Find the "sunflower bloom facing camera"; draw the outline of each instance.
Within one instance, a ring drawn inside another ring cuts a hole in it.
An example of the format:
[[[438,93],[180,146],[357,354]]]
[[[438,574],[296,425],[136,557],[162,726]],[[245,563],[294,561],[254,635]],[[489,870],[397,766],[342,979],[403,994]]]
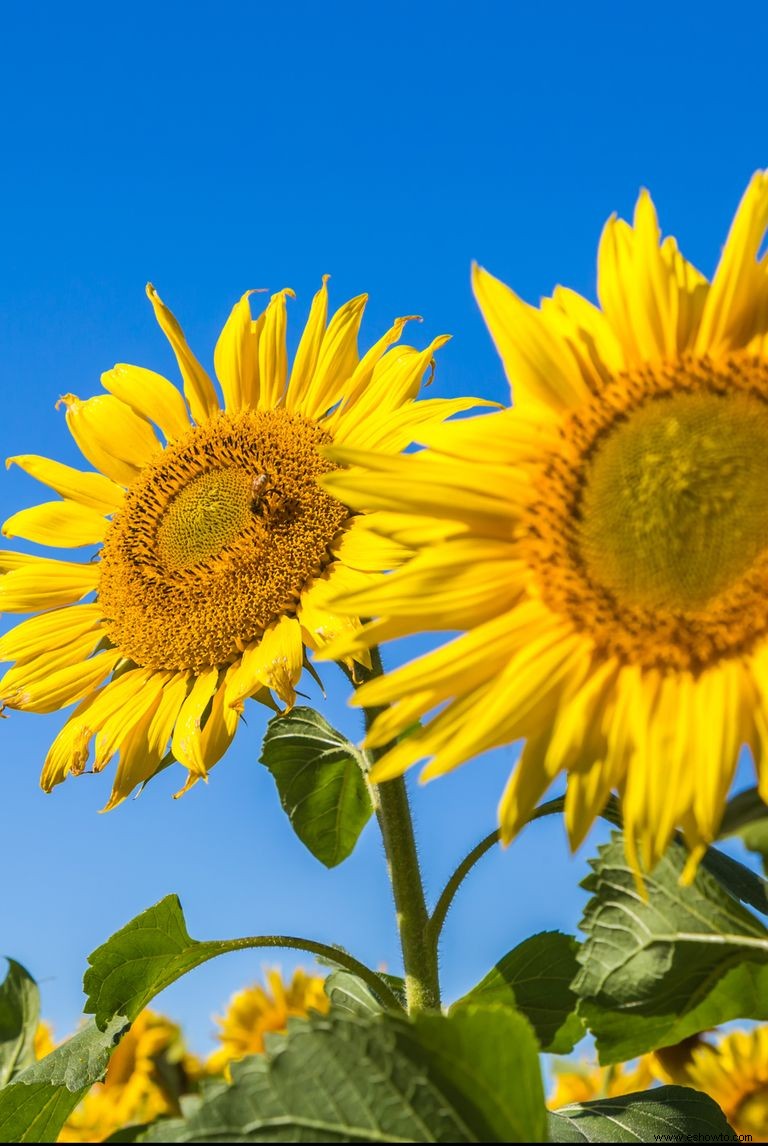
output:
[[[109,809],[158,771],[168,752],[188,770],[185,789],[207,774],[232,741],[246,697],[292,705],[306,656],[352,625],[327,603],[342,590],[365,586],[385,551],[397,561],[393,546],[359,529],[360,519],[318,485],[318,477],[336,466],[320,453],[329,443],[397,451],[407,446],[422,425],[476,404],[468,399],[414,401],[443,336],[422,351],[397,344],[407,319],[400,319],[360,358],[356,339],[367,297],[352,298],[328,322],[326,281],[315,297],[289,374],[286,341],[286,290],[276,293],[258,319],[252,320],[248,291],[234,307],[215,348],[214,362],[224,401],[186,341],[179,324],[150,285],[147,292],[160,326],[171,344],[183,381],[183,394],[170,381],[147,369],[120,364],[101,377],[106,393],[83,401],[69,393],[60,400],[77,447],[95,469],[87,473],[32,454],[9,459],[62,497],[15,514],[4,523],[3,534],[50,546],[101,548],[81,561],[64,561],[10,552],[0,553],[0,611],[36,614],[0,638],[0,659],[16,661],[0,681],[0,701],[5,708],[45,713],[78,704],[49,750],[40,781],[46,790],[85,769],[94,737],[93,771],[119,756]]]
[[[437,651],[361,688],[355,703],[392,706],[377,719],[368,742],[381,747],[425,716],[428,720],[383,755],[373,775],[380,782],[425,759],[424,779],[446,772],[482,751],[519,741],[524,747],[499,806],[502,838],[514,837],[558,773],[567,773],[566,821],[572,847],[578,846],[614,788],[622,794],[627,852],[634,869],[652,867],[679,826],[692,849],[686,879],[717,831],[740,749],[751,747],[763,798],[768,799],[768,263],[759,253],[768,223],[768,173],[760,172],[748,184],[711,283],[682,256],[673,238],[662,240],[653,203],[643,191],[632,224],[612,217],[603,231],[598,258],[598,307],[562,287],[535,309],[480,267],[473,272],[476,296],[511,382],[514,409],[422,431],[420,454],[394,459],[343,449],[332,455],[352,468],[324,478],[324,484],[352,505],[392,515],[389,535],[418,547],[413,559],[374,586],[346,595],[346,608],[378,619],[361,635],[336,642],[336,655],[429,627],[468,631]]]

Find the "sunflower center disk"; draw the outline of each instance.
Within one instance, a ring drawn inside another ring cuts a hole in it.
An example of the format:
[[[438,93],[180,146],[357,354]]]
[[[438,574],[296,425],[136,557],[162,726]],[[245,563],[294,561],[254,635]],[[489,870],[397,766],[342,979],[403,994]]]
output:
[[[679,610],[701,609],[744,576],[768,544],[768,405],[747,396],[719,397],[713,394],[695,394],[659,399],[636,411],[597,447],[582,497],[581,551],[590,577],[624,601]]]
[[[317,450],[331,438],[316,425],[282,410],[219,415],[173,443],[143,473],[127,494],[124,509],[115,516],[106,536],[100,566],[99,599],[108,620],[109,637],[133,662],[148,667],[197,670],[212,665],[226,665],[279,616],[295,612],[303,587],[329,563],[331,543],[346,519],[347,510],[317,485],[317,476],[334,468]]]
[[[724,657],[746,652],[768,629],[768,365],[756,358],[736,356],[716,366],[707,359],[689,359],[616,377],[588,406],[572,414],[562,430],[562,449],[544,459],[535,484],[537,495],[528,508],[521,537],[541,597],[558,613],[567,614],[602,652],[634,664],[700,672]]]

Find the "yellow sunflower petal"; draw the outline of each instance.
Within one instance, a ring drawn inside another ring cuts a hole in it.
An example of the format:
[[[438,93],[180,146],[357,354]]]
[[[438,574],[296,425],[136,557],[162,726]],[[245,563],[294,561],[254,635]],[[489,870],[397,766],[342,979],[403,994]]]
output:
[[[133,670],[125,673],[85,699],[72,715],[53,743],[46,759],[41,778],[41,786],[48,792],[72,771],[81,771],[88,759],[90,740],[115,714],[119,714],[124,703],[132,698],[145,685],[148,675],[147,670]],[[93,687],[100,682],[95,680]]]
[[[100,628],[103,622],[102,611],[98,603],[56,609],[22,621],[0,638],[0,661],[19,660],[41,655],[67,644],[87,632]]]
[[[472,283],[476,298],[502,361],[510,384],[515,405],[523,408],[541,405],[559,410],[577,406],[589,398],[589,392],[577,363],[566,344],[536,309],[523,302],[511,289],[475,264],[472,275]]]
[[[173,314],[163,303],[151,282],[146,288],[147,296],[152,304],[155,316],[173,350],[182,376],[185,396],[194,421],[200,425],[219,410],[218,399],[212,381],[189,347],[181,327]]]
[[[259,328],[253,323],[249,298],[255,292],[249,289],[234,306],[217,342],[214,353],[214,366],[222,389],[225,410],[256,409],[259,405],[259,369],[258,356]]]
[[[439,336],[423,352],[407,346],[398,347],[387,354],[373,371],[372,377],[364,391],[354,404],[345,402],[329,420],[329,427],[336,441],[351,445],[375,446],[377,440],[386,439],[386,432],[392,422],[393,412],[412,401],[419,389],[425,372],[433,366],[435,352],[449,340],[449,336]],[[481,403],[469,400],[468,406]],[[444,414],[448,416],[448,409],[443,405]],[[392,426],[395,436],[398,427]],[[406,436],[405,445],[411,439]]]
[[[87,661],[63,668],[26,687],[14,703],[25,711],[40,713],[53,712],[84,697],[101,683],[114,669],[121,656],[118,650],[110,650],[93,655]]]
[[[755,331],[755,318],[758,313],[763,317],[768,284],[765,262],[758,263],[758,254],[768,226],[768,171],[758,171],[752,178],[736,213],[704,306],[696,343],[697,351],[712,355],[747,343]]]
[[[210,668],[197,675],[191,690],[181,706],[173,734],[171,748],[174,758],[191,772],[203,778],[207,776],[206,765],[202,755],[201,726],[204,713],[217,687],[219,672],[217,668]]]
[[[286,336],[287,320],[286,297],[295,298],[294,292],[287,287],[272,296],[264,314],[258,340],[259,408],[271,409],[278,405],[285,390],[288,370]]]
[[[340,399],[358,363],[357,337],[368,295],[360,295],[350,300],[333,315],[323,337],[312,378],[307,387],[305,397],[299,411],[309,418],[320,418]]]
[[[100,473],[87,473],[37,455],[17,455],[6,460],[6,467],[16,464],[25,472],[34,478],[50,487],[62,496],[104,514],[110,514],[119,509],[124,501],[124,491],[121,486]]]
[[[161,448],[160,444],[148,422],[141,418],[127,405],[111,395],[101,395],[82,401],[72,393],[62,397],[57,405],[65,404],[67,425],[79,449],[87,460],[113,481],[126,486],[132,484],[143,466],[152,461]]]
[[[190,425],[189,415],[181,394],[175,385],[160,374],[142,367],[125,364],[118,364],[101,375],[101,382],[105,389],[132,409],[137,415],[158,426],[168,441],[179,438],[188,432]]]
[[[138,669],[126,674],[119,680],[130,679],[130,685],[126,684],[118,705],[101,723],[95,739],[93,769],[97,772],[102,770],[120,749],[125,739],[145,717],[153,713],[159,701],[164,677],[150,670]]]
[[[260,685],[273,690],[289,708],[295,703],[295,685],[299,680],[303,665],[303,643],[301,637],[301,625],[295,618],[284,616],[266,630],[260,640],[244,652],[239,668],[232,674],[227,687],[227,704],[236,708],[247,697],[252,695]]]
[[[7,519],[2,526],[2,535],[8,538],[18,537],[48,546],[75,547],[100,543],[103,539],[108,522],[101,514],[74,501],[64,500],[44,503],[16,513]]]
[[[26,561],[0,577],[0,612],[32,612],[76,603],[97,587],[99,575],[98,565],[92,564],[79,564],[38,558],[34,563]]]
[[[475,398],[459,398],[410,401],[398,409],[386,413],[382,411],[351,429],[341,418],[335,439],[350,447],[398,453],[415,441],[421,441],[424,431],[429,432],[439,418],[446,418],[481,406],[497,407],[498,403],[488,402]]]
[[[235,736],[240,719],[240,713],[226,702],[228,680],[237,669],[237,665],[232,665],[228,670],[214,695],[210,711],[202,731],[201,742],[201,753],[206,769],[210,770],[226,752]],[[182,789],[174,794],[174,799],[181,797],[195,785],[202,777],[197,773],[191,771]]]
[[[322,279],[322,285],[313,298],[308,319],[299,343],[292,368],[289,385],[285,397],[286,409],[301,410],[312,382],[326,329],[328,302],[327,282],[330,276],[324,275]]]
[[[0,679],[0,702],[10,707],[25,708],[24,697],[30,687],[44,682],[60,670],[75,665],[82,665],[92,653],[101,639],[101,632],[92,629],[71,638],[67,643],[54,648],[47,649],[42,655],[33,656],[17,663],[7,670]]]
[[[128,733],[120,748],[120,758],[110,798],[103,811],[110,811],[128,797],[139,784],[143,784],[154,775],[167,751],[178,716],[189,690],[189,677],[187,673],[159,674],[163,689],[154,705]]]

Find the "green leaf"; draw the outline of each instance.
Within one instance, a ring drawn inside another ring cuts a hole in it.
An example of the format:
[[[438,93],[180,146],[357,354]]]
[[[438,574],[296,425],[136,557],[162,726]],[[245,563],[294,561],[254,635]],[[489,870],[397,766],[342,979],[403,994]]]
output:
[[[0,1087],[5,1086],[15,1074],[35,1061],[34,1040],[40,1013],[39,993],[36,983],[22,965],[8,958],[8,971],[0,990]]]
[[[10,1084],[0,1090],[0,1142],[55,1142],[65,1121],[92,1085],[103,1077],[113,1048],[129,1025],[124,1016],[118,1016],[101,1032],[92,1022],[40,1061],[18,1074]]]
[[[181,976],[214,957],[234,951],[256,948],[292,947],[329,958],[336,949],[307,940],[284,936],[258,936],[228,940],[198,941],[190,937],[178,897],[171,894],[133,919],[91,954],[83,985],[87,995],[85,1012],[94,1014],[97,1025],[102,1029],[116,1015],[126,1015],[132,1022],[154,996]],[[335,966],[344,966],[370,983],[388,1005],[398,1008],[398,1001],[383,979],[338,948],[339,959]]]
[[[735,1141],[735,1136],[718,1105],[706,1094],[680,1086],[665,1086],[653,1090],[580,1104],[570,1105],[548,1115],[550,1140],[557,1143],[584,1142],[612,1143],[616,1142],[693,1141]]]
[[[542,1051],[559,1054],[568,1054],[584,1033],[584,1022],[575,1012],[578,1000],[570,985],[580,969],[576,956],[579,946],[575,938],[556,932],[544,932],[531,937],[510,952],[465,996],[456,1003],[452,1009],[471,1003],[508,1005],[515,1008],[524,1014],[534,1028]]]
[[[739,836],[747,849],[761,855],[764,871],[768,863],[768,806],[760,798],[757,787],[753,787],[738,794],[728,801],[720,831],[720,838]]]
[[[450,1017],[432,1013],[409,1020],[389,1013],[369,1018],[335,1015],[290,1023],[288,1035],[269,1043],[266,1055],[250,1057],[232,1067],[233,1085],[207,1093],[186,1118],[155,1123],[144,1137],[149,1142],[469,1142],[546,1140],[546,1119],[535,1038],[525,1019],[503,1007],[467,1007]]]
[[[311,708],[299,706],[289,713],[272,718],[267,727],[260,760],[270,771],[275,779],[282,804],[297,835],[313,855],[328,868],[336,866],[350,855],[372,813],[372,805],[365,777],[365,760],[357,748],[329,725],[322,716]]]
[[[380,1002],[363,981],[349,972],[342,970],[337,970],[326,978],[324,984],[324,989],[336,1011],[366,1017],[381,1013],[383,1008]]]
[[[88,961],[90,965],[84,976],[84,989],[88,995],[84,1011],[94,1014],[97,1025],[103,1029],[115,1015],[123,1014],[133,1021],[152,998],[180,976],[221,952],[233,949],[232,942],[198,942],[189,936],[178,896],[170,895],[132,920],[90,955]]]
[[[584,883],[593,892],[581,925],[588,937],[577,956],[582,968],[572,987],[580,998],[579,1011],[596,1038],[601,1063],[621,1062],[659,1047],[673,1045],[693,1034],[735,1018],[768,1019],[768,929],[727,892],[720,881],[702,867],[689,888],[678,883],[688,853],[680,843],[673,843],[651,873],[644,875],[648,898],[641,898],[625,858],[622,838],[616,832],[591,863],[593,871]]]

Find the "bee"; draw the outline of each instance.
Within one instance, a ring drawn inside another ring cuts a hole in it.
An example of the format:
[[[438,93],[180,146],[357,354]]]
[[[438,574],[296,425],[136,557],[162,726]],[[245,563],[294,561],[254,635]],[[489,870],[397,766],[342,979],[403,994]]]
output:
[[[290,516],[292,500],[283,495],[279,489],[269,485],[269,479],[266,474],[260,473],[252,478],[251,485],[251,511],[262,520],[269,520],[276,524],[282,522]]]
[[[260,506],[268,481],[268,477],[264,472],[253,477],[251,481],[251,507],[252,511],[256,512]]]

